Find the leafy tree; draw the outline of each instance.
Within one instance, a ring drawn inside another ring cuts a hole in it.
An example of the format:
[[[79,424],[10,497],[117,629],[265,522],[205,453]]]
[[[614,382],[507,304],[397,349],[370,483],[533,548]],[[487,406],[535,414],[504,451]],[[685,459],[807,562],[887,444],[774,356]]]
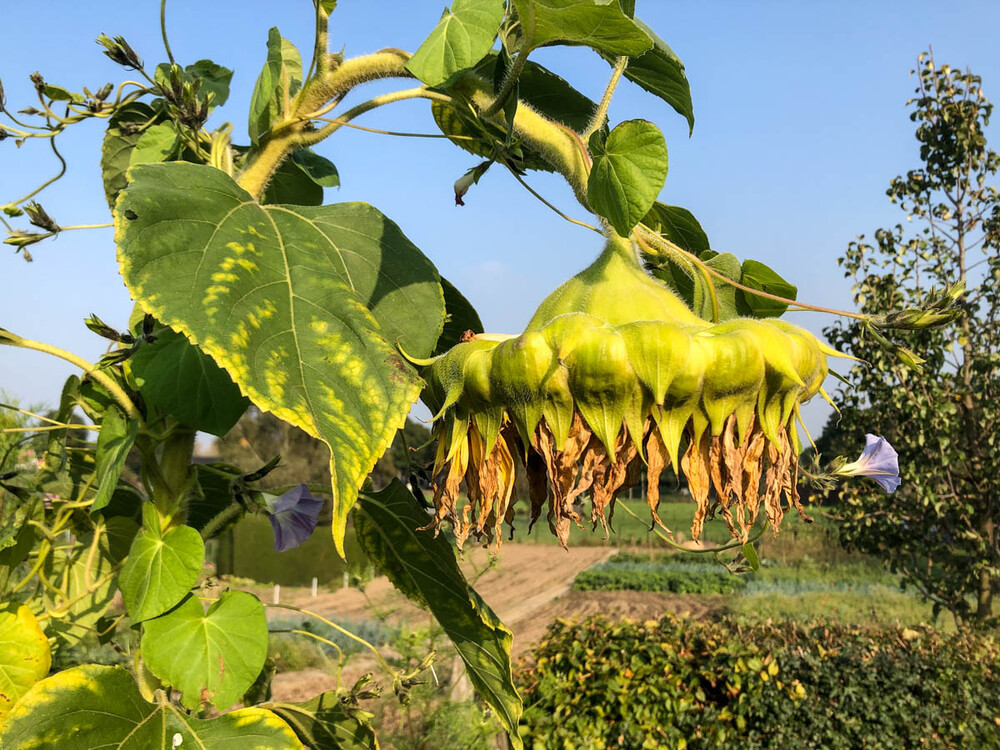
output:
[[[938,607],[947,609],[961,622],[989,619],[1000,580],[1000,473],[1000,320],[1000,196],[995,185],[1000,156],[987,146],[986,131],[992,111],[978,76],[946,66],[937,67],[930,52],[919,55],[917,96],[909,101],[922,165],[893,180],[886,194],[914,223],[914,229],[901,225],[876,231],[874,244],[859,236],[839,261],[854,282],[855,302],[874,319],[835,324],[825,331],[833,346],[863,361],[854,364],[836,398],[841,414],[839,425],[832,419],[824,438],[825,449],[845,454],[865,432],[884,435],[898,451],[900,475],[907,478],[898,491],[888,497],[859,484],[836,489],[841,505],[841,541],[846,547],[880,555]],[[965,285],[959,304],[963,315],[942,327],[902,332],[894,343],[877,330],[880,324],[919,328],[928,318],[901,313],[878,316],[881,311],[924,305],[927,309]],[[915,351],[923,358],[921,376],[905,365],[920,363]]]

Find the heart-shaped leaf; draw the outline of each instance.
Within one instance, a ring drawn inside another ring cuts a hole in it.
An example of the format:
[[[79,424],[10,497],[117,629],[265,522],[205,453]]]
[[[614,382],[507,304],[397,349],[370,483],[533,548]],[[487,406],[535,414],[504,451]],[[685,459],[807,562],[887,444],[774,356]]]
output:
[[[133,296],[146,311],[187,336],[221,365],[254,403],[327,443],[331,451],[334,539],[341,554],[347,513],[355,502],[358,487],[387,447],[419,393],[421,382],[396,349],[396,343],[413,356],[428,356],[435,346],[443,325],[444,305],[439,278],[432,264],[386,217],[367,204],[349,203],[318,207],[261,206],[226,174],[210,167],[177,163],[135,167],[115,210],[121,272]]]
[[[118,109],[109,120],[102,147],[101,167],[106,197],[113,210],[117,193],[127,185],[126,171],[130,165],[131,154],[142,135],[143,130],[160,117],[150,106],[142,102],[131,102]]]
[[[631,120],[619,124],[607,136],[597,131],[589,141],[594,164],[588,182],[588,199],[595,211],[606,218],[620,235],[627,236],[634,226],[649,212],[665,182],[668,169],[668,155],[664,137],[656,125],[644,120]]]
[[[749,259],[743,262],[740,279],[740,283],[751,288],[766,292],[787,299],[795,300],[797,295],[797,287],[787,281],[765,264]],[[740,314],[758,318],[779,317],[788,309],[787,304],[740,290],[737,301]]]
[[[48,640],[29,608],[25,606],[10,603],[0,608],[0,725],[12,705],[36,683],[48,674],[51,660]]]
[[[598,51],[614,55],[640,55],[651,48],[653,42],[643,29],[623,12],[618,0],[513,0],[525,37],[530,40],[530,47],[535,48],[552,44],[585,45]]]
[[[244,708],[210,720],[203,720],[187,715],[163,697],[156,705],[144,700],[133,677],[123,668],[88,664],[60,672],[36,684],[9,713],[3,732],[4,750],[28,750],[32,748],[114,748],[118,750],[175,750],[187,748],[211,748],[215,750],[302,750],[303,746],[288,725],[272,712],[258,708]]]
[[[435,28],[413,55],[406,66],[407,70],[424,83],[433,87],[447,87],[459,73],[474,66],[487,54],[492,46],[505,11],[505,0],[455,0],[450,9],[446,9]]]
[[[140,622],[164,613],[183,599],[197,582],[203,565],[205,551],[201,535],[189,526],[174,526],[163,535],[157,513],[151,502],[143,506],[144,529],[133,539],[128,558],[119,575],[119,583],[127,610],[133,622]]]
[[[183,334],[166,327],[159,327],[154,342],[142,344],[130,360],[133,376],[144,398],[162,412],[170,415],[188,427],[222,437],[234,426],[249,404],[227,372],[216,364],[214,360],[188,341]]]
[[[182,692],[182,704],[193,710],[209,701],[222,711],[235,704],[252,684],[262,669],[267,655],[268,633],[264,608],[256,597],[242,591],[226,591],[205,612],[199,599],[192,596],[167,614],[145,623],[141,646],[143,660],[153,674],[165,683]]]
[[[427,515],[420,504],[397,478],[386,489],[378,493],[362,493],[355,522],[358,539],[367,556],[393,583],[401,592],[422,606],[430,610],[451,640],[465,664],[471,681],[485,701],[491,706],[510,735],[510,741],[519,750],[523,745],[516,731],[522,709],[522,702],[513,683],[510,659],[512,635],[491,609],[468,584],[458,565],[453,548],[445,537],[417,529],[427,523]]]

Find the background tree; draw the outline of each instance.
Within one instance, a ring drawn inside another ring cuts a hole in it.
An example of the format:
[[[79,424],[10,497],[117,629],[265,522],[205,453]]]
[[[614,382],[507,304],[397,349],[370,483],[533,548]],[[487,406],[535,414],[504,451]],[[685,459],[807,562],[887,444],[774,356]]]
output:
[[[863,312],[874,314],[925,304],[949,284],[964,283],[967,288],[959,303],[964,314],[948,326],[902,333],[893,344],[877,331],[879,324],[895,317],[835,324],[824,332],[835,347],[862,360],[846,376],[853,388],[841,388],[835,397],[843,415],[838,427],[833,419],[824,438],[829,455],[847,454],[865,432],[884,435],[898,451],[903,486],[893,495],[877,494],[861,483],[847,483],[834,490],[841,503],[841,540],[845,547],[877,554],[939,607],[948,609],[959,622],[989,619],[998,585],[1000,492],[998,402],[1000,390],[1000,201],[995,183],[1000,157],[988,148],[985,131],[993,108],[982,92],[980,77],[945,66],[937,68],[931,53],[920,54],[916,97],[908,102],[920,147],[921,166],[893,180],[886,194],[913,220],[915,232],[901,226],[876,231],[874,245],[859,236],[839,261],[854,282],[855,301]],[[924,358],[922,377],[904,365],[916,351]]]

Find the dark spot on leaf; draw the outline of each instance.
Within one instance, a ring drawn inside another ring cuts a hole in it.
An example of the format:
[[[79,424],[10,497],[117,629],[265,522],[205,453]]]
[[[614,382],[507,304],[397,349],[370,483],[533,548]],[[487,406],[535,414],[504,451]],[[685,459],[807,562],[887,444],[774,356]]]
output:
[[[125,218],[131,221],[135,220],[139,217],[135,212],[130,209],[125,209],[124,214]]]

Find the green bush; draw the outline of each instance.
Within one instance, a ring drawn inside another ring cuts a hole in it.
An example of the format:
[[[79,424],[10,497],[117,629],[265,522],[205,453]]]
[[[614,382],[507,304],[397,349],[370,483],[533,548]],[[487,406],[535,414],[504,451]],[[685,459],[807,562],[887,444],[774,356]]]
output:
[[[709,622],[667,616],[651,623],[611,622],[599,617],[575,624],[559,620],[517,672],[527,705],[522,734],[534,748],[628,748],[782,747],[811,748],[1000,747],[1000,694],[994,689],[1000,674],[1000,644],[994,636],[943,635],[929,628],[876,630],[831,623],[747,623],[731,619]]]

